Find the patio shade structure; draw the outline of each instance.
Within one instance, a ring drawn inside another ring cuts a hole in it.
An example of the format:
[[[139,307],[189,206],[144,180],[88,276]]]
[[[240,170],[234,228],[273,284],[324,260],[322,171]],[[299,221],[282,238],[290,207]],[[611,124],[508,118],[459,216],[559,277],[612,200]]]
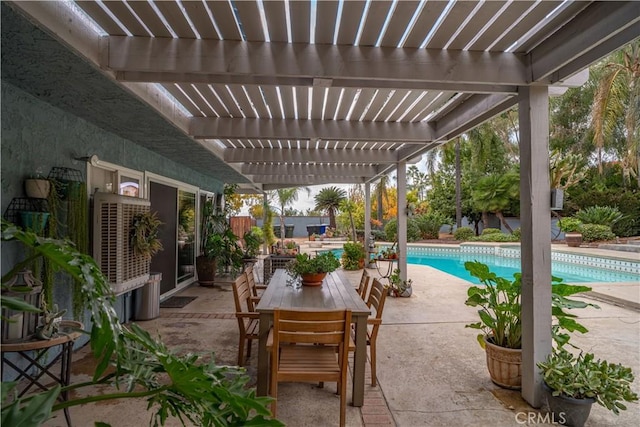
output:
[[[640,2],[546,1],[421,1],[144,1],[7,2],[13,10],[27,17],[81,62],[90,64],[120,98],[141,102],[151,116],[165,119],[151,130],[118,118],[122,106],[92,97],[89,83],[67,76],[54,60],[41,67],[29,66],[18,57],[25,52],[6,50],[3,33],[3,78],[40,97],[52,90],[48,100],[128,139],[226,182],[237,182],[258,191],[303,185],[355,183],[368,184],[398,168],[399,206],[406,205],[406,163],[519,103],[520,116],[523,232],[524,376],[523,396],[535,406],[539,406],[539,380],[534,363],[549,351],[546,280],[550,273],[548,229],[548,95],[555,87],[569,85],[588,65],[640,36]],[[54,94],[61,87],[87,95],[82,99]],[[399,215],[399,241],[406,241],[406,215]],[[27,40],[34,47],[46,50],[37,40]],[[172,139],[152,137],[170,132]],[[86,110],[82,103],[100,106]],[[170,141],[181,141],[180,150]]]

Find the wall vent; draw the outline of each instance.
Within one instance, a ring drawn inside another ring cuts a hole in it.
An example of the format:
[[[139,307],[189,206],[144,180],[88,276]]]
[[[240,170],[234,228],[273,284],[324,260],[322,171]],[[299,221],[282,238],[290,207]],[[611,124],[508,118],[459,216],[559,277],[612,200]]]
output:
[[[134,217],[138,214],[150,212],[150,204],[148,200],[108,193],[99,193],[94,193],[93,236],[93,256],[108,280],[116,296],[142,286],[149,280],[150,260],[135,254],[130,244],[130,232]]]

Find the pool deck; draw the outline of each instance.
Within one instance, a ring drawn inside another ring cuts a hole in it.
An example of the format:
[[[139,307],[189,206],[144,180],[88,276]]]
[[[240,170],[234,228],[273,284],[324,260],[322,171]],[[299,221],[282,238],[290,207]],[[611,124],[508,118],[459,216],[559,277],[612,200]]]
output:
[[[499,388],[490,381],[487,371],[484,352],[476,342],[477,332],[464,326],[477,320],[475,309],[464,305],[469,282],[426,266],[408,265],[408,276],[414,280],[412,298],[388,298],[378,339],[378,387],[365,386],[365,405],[360,409],[347,404],[347,427],[376,426],[437,427],[441,426],[508,427],[522,425],[526,417],[538,417],[538,410],[530,407],[517,392]],[[159,334],[168,346],[183,351],[214,351],[218,364],[234,364],[237,356],[238,327],[233,314],[233,300],[230,285],[220,285],[210,288],[193,285],[180,293],[198,297],[182,309],[160,309],[160,318],[137,323],[155,335]],[[599,305],[600,309],[590,308],[575,310],[581,321],[589,330],[588,334],[572,336],[572,342],[600,358],[631,367],[637,378],[640,374],[640,310],[594,299],[585,294],[585,299]],[[312,384],[284,383],[279,386],[278,418],[290,426],[337,426],[339,400],[332,383],[321,389]],[[143,400],[120,400],[71,408],[74,426],[92,425],[94,420],[109,422],[115,426],[148,425],[150,415]],[[618,416],[595,404],[585,427],[638,426],[640,421],[640,404],[627,404],[629,409]],[[638,301],[640,283],[623,284],[594,284],[594,291],[630,302]],[[93,372],[93,361],[86,347],[74,353],[73,381],[86,380]],[[248,375],[255,381],[257,346],[246,366]],[[361,271],[345,272],[355,287],[362,273]],[[58,415],[45,426],[64,426],[64,418]],[[632,384],[633,391],[640,392],[640,379]],[[182,424],[170,419],[166,425],[172,427]],[[537,418],[536,425],[554,425]],[[318,250],[303,243],[302,248],[308,251]],[[576,248],[591,254],[595,251],[590,248]],[[369,273],[376,275],[376,269],[368,269]],[[606,251],[605,256],[617,256]]]

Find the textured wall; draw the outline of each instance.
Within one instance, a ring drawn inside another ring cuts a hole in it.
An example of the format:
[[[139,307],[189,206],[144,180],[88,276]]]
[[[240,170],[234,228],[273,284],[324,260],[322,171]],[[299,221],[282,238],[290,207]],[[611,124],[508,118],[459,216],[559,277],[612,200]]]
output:
[[[24,197],[23,180],[40,167],[46,176],[53,166],[74,168],[86,173],[86,163],[72,159],[76,155],[96,154],[103,160],[141,171],[146,170],[212,191],[220,191],[223,184],[118,136],[108,132],[86,121],[42,101],[8,83],[1,81],[1,161],[2,165],[1,182],[1,204],[3,213],[13,197]],[[2,274],[6,273],[22,256],[22,249],[13,242],[3,242],[2,247]],[[71,309],[71,299],[70,288],[61,281],[54,291],[55,302],[62,308]],[[130,310],[124,297],[119,297],[116,306],[123,319]]]

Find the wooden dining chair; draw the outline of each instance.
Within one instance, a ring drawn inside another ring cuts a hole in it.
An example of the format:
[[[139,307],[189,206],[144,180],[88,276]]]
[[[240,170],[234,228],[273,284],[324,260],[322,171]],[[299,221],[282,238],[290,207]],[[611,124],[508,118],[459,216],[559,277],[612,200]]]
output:
[[[340,426],[345,426],[346,408],[346,393],[351,316],[351,310],[313,311],[299,311],[275,309],[273,315],[273,344],[271,352],[270,396],[276,399],[278,382],[336,382],[340,401]],[[277,414],[277,399],[272,404],[272,413],[275,418]]]
[[[371,383],[374,388],[377,384],[376,369],[376,341],[380,325],[382,324],[382,318],[383,310],[387,294],[387,290],[383,284],[377,279],[373,279],[371,288],[366,303],[369,308],[375,310],[375,314],[372,314],[367,320],[367,336],[366,340],[370,350]],[[355,343],[352,338],[349,345],[349,351],[355,351]]]
[[[258,301],[262,293],[267,286],[256,283],[255,278],[253,265],[249,265],[244,271],[247,276],[249,287],[254,298],[254,304]]]
[[[368,273],[366,269],[363,269],[363,273],[361,277],[357,292],[361,297],[362,299],[366,301],[367,294],[371,277]]]
[[[242,273],[233,283],[233,290],[235,306],[236,310],[235,315],[237,319],[239,328],[239,334],[238,365],[243,366],[245,360],[249,358],[251,354],[251,348],[252,340],[257,340],[259,336],[259,315],[254,309],[254,303],[246,273]],[[246,357],[243,361],[245,340],[247,343],[247,353]]]

